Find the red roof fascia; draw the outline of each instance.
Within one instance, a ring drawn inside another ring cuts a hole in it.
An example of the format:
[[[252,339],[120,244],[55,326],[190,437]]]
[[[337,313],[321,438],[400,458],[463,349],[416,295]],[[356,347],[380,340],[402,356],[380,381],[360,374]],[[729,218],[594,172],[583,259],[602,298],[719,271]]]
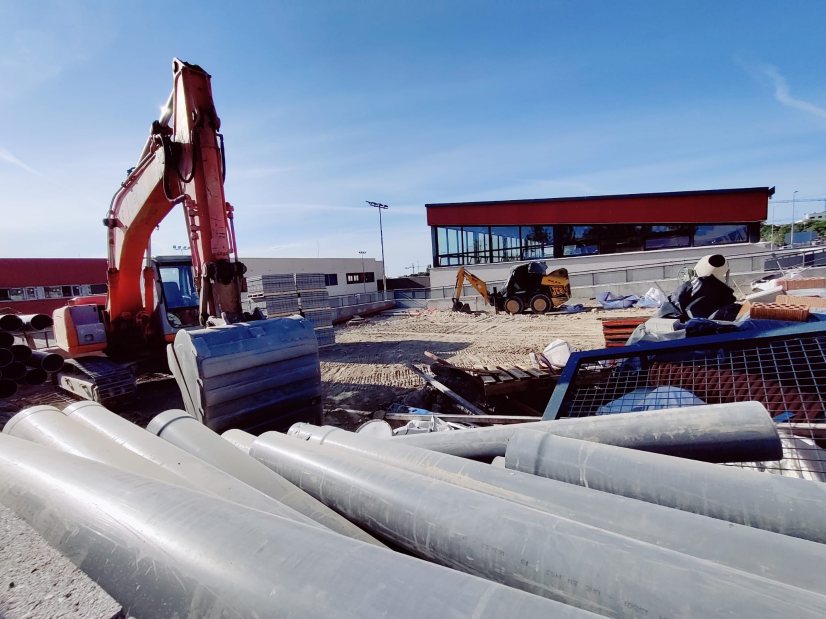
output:
[[[108,263],[105,258],[80,258],[76,259],[62,258],[36,258],[32,259],[16,258],[0,259],[0,287],[46,286],[55,285],[103,284],[107,282],[107,273]]]
[[[672,194],[559,199],[522,201],[508,201],[493,203],[467,203],[427,205],[427,224],[432,226],[492,225],[579,224],[713,223],[766,221],[768,209],[768,193],[764,190],[738,193]]]

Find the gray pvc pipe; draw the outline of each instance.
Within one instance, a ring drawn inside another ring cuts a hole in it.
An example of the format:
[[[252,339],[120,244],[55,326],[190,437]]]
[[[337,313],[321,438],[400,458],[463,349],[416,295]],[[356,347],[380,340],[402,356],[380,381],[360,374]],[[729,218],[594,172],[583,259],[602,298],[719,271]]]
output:
[[[183,478],[197,489],[246,506],[315,526],[322,527],[317,522],[268,496],[243,482],[115,414],[96,402],[82,401],[70,405],[64,409],[64,414],[73,421],[96,433],[101,441],[107,441],[121,446],[127,450],[158,465],[171,473]]]
[[[727,522],[566,483],[488,465],[475,461],[358,434],[330,426],[318,427],[307,424],[294,424],[293,428],[312,443],[343,448],[370,458],[375,466],[394,466],[435,479],[511,501],[552,514],[760,576],[820,593],[826,593],[826,546],[790,537]]]
[[[6,423],[2,433],[63,452],[93,460],[147,477],[184,486],[195,487],[189,482],[134,454],[108,441],[101,441],[99,435],[69,419],[56,407],[48,405],[40,405],[21,410]]]
[[[826,544],[826,518],[822,512],[826,502],[826,484],[699,462],[551,435],[546,433],[524,429],[516,432],[509,443],[506,455],[507,468],[682,510]]]
[[[160,437],[179,448],[234,477],[335,532],[370,543],[383,545],[377,540],[326,506],[275,473],[253,458],[242,453],[185,411],[172,409],[158,414],[148,424],[146,430]]]
[[[426,617],[498,619],[512,615],[529,619],[594,617],[589,613],[326,531],[281,518],[182,487],[173,486],[0,435],[0,500],[98,583],[135,619],[174,617],[234,618],[265,617],[365,619],[381,618],[414,619]]]
[[[614,617],[808,616],[821,618],[826,596],[782,584],[565,519],[512,502],[436,480],[394,467],[377,467],[375,461],[337,447],[315,445],[269,431],[256,438],[250,454],[341,513],[420,557],[536,594]]]
[[[250,433],[237,429],[230,429],[221,434],[222,438],[227,441],[233,446],[249,456],[249,451],[256,437]]]
[[[565,419],[453,431],[397,436],[391,440],[467,458],[491,459],[497,456],[504,456],[507,442],[516,430],[523,427],[549,432],[557,435],[710,462],[729,462],[775,460],[782,458],[782,449],[776,429],[765,408],[760,402],[741,402],[668,409],[644,412]]]

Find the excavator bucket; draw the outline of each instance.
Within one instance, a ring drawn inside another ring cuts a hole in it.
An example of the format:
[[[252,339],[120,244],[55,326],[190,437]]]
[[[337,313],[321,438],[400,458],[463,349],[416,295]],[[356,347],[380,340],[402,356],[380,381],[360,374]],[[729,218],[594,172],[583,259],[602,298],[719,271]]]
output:
[[[293,422],[304,421],[319,423],[321,418],[321,383],[317,341],[311,323],[299,316],[277,318],[192,330],[179,330],[167,350],[169,365],[182,393],[186,410],[214,431],[219,432],[233,428],[243,429],[257,434],[266,430],[286,430]]]

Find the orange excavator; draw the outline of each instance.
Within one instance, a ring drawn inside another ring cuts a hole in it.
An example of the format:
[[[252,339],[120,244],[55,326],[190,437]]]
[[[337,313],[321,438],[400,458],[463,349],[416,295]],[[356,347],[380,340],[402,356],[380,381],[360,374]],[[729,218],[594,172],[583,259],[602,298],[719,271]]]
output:
[[[547,266],[544,262],[535,261],[513,267],[501,292],[495,288],[489,291],[486,282],[468,271],[462,265],[457,272],[452,310],[470,313],[470,305],[461,301],[465,280],[478,292],[487,305],[493,306],[497,312],[504,311],[510,314],[519,314],[529,309],[536,314],[541,314],[558,307],[570,299],[571,293],[570,282],[567,270],[562,267],[547,274]]]
[[[79,396],[105,402],[128,396],[135,391],[134,361],[165,352],[170,369],[179,384],[187,411],[217,431],[231,426],[253,429],[287,426],[295,420],[318,420],[320,413],[320,375],[317,346],[311,325],[299,317],[268,319],[243,312],[241,294],[245,289],[245,266],[238,260],[232,207],[224,198],[226,162],[219,120],[212,98],[211,76],[197,65],[173,59],[173,88],[159,120],[154,121],[140,156],[113,197],[104,223],[108,240],[108,293],[105,299],[77,299],[54,312],[56,343],[71,358],[58,384]],[[152,258],[151,233],[176,206],[183,212],[192,257]]]

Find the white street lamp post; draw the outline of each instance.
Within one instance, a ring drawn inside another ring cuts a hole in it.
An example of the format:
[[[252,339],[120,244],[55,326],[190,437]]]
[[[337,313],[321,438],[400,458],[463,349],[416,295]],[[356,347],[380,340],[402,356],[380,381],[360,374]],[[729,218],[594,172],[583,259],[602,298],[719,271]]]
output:
[[[792,218],[790,236],[790,243],[792,250],[794,247],[795,220],[795,207],[797,190],[793,191],[792,210]]]
[[[380,232],[382,263],[383,296],[383,300],[387,301],[387,293],[386,274],[385,257],[383,241],[382,214],[381,216],[382,211],[390,208],[386,205],[381,203],[366,201],[367,204],[378,209],[379,210]]]

